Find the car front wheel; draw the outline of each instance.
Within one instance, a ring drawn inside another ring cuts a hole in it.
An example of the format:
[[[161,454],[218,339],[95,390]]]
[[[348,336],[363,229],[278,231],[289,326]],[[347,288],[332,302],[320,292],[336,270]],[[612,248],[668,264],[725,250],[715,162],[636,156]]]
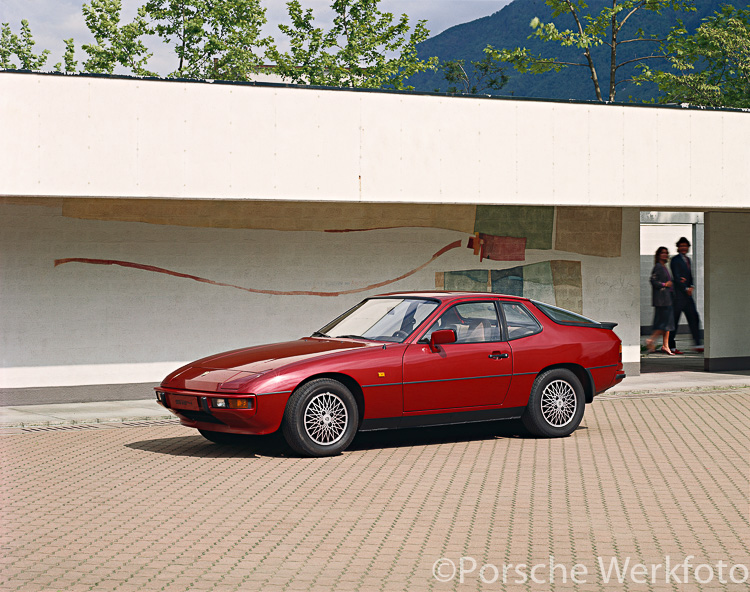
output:
[[[527,407],[522,417],[523,425],[534,435],[544,437],[561,437],[569,435],[577,429],[583,417],[585,404],[581,382],[572,371],[561,368],[557,368],[541,373],[537,378],[534,383]]]
[[[282,431],[286,441],[295,452],[307,456],[328,456],[337,455],[347,448],[355,436],[358,425],[358,411],[356,402],[350,390],[341,382],[331,379],[324,378],[314,380],[305,384],[294,391],[287,404],[282,423]]]

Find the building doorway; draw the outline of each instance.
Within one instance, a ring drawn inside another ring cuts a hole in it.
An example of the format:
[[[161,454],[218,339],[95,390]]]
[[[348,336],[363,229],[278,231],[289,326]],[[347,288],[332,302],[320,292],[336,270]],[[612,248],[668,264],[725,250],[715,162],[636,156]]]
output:
[[[704,216],[702,212],[677,212],[644,211],[640,212],[640,266],[641,290],[640,294],[641,356],[641,373],[684,371],[704,372],[704,354],[702,348],[696,348],[686,317],[682,314],[675,338],[676,350],[683,353],[672,356],[658,351],[659,342],[656,353],[648,353],[645,346],[645,340],[651,335],[654,310],[651,299],[652,295],[650,280],[656,250],[662,246],[667,247],[672,258],[676,253],[676,243],[681,237],[685,237],[692,243],[688,255],[691,260],[695,286],[694,297],[700,321],[700,337],[703,342],[704,298],[705,287],[704,276]]]

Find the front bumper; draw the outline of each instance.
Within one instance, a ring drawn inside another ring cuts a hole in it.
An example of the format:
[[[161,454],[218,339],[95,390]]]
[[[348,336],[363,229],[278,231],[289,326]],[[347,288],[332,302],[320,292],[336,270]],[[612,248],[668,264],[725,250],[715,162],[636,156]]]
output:
[[[274,395],[264,395],[260,397],[252,394],[233,394],[190,391],[156,387],[157,402],[179,418],[181,423],[185,426],[204,430],[240,434],[257,435],[271,433],[279,428],[287,399]],[[238,409],[218,408],[214,406],[214,399],[246,399],[252,401],[252,408]]]

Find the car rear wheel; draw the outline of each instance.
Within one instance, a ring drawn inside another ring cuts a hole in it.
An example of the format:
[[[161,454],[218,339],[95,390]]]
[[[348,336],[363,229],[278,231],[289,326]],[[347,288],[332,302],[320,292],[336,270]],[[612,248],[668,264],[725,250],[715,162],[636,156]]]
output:
[[[285,440],[294,451],[305,456],[326,456],[337,455],[347,448],[355,436],[358,425],[358,411],[356,402],[350,390],[341,382],[331,379],[324,378],[314,380],[298,388],[291,396],[287,404],[282,423],[282,430]]]
[[[527,407],[522,417],[523,424],[533,435],[545,437],[561,437],[569,435],[577,429],[583,417],[585,404],[581,382],[572,371],[562,368],[555,368],[542,373],[538,376],[534,383]]]

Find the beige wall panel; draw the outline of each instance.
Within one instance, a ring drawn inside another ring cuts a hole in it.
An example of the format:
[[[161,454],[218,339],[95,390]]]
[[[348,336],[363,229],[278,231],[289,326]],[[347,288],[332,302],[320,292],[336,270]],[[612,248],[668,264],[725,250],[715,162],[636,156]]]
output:
[[[246,118],[233,99],[236,93],[231,88],[223,89],[219,93],[209,85],[200,85],[189,97],[183,87],[182,121],[177,122],[185,131],[185,144],[180,154],[184,168],[183,190],[187,187],[192,187],[195,192],[202,195],[209,195],[214,192],[223,193],[228,189],[227,185],[243,178],[249,168],[247,164],[235,172],[233,167],[236,156],[233,149],[238,135],[242,138],[242,145],[249,144],[241,125],[241,120]],[[253,123],[260,126],[264,118],[257,108],[252,114]]]
[[[601,257],[619,257],[621,253],[622,229],[622,208],[558,207],[556,211],[555,240],[555,249],[589,255],[597,255]]]
[[[128,142],[129,137],[120,138],[110,135],[109,128],[105,127],[107,133],[96,136],[92,134],[94,127],[103,124],[90,112],[90,84],[74,85],[66,84],[64,78],[53,78],[51,88],[46,88],[46,80],[38,85],[39,91],[26,106],[27,110],[22,116],[31,124],[27,130],[30,136],[23,139],[32,141],[38,153],[30,160],[31,168],[29,182],[35,193],[43,195],[56,195],[60,188],[60,180],[72,178],[88,179],[98,157],[96,150],[104,138],[113,143]],[[79,158],[69,158],[71,148],[78,153]],[[25,143],[18,135],[15,140],[17,145]],[[26,168],[22,162],[22,171]]]
[[[643,203],[658,203],[658,157],[659,143],[655,112],[649,109],[632,107],[628,108],[623,121],[622,138],[622,156],[624,167],[623,195]]]
[[[739,196],[739,206],[745,208],[750,208],[750,126],[747,125],[750,120],[750,111],[743,113],[728,113],[722,122],[724,142],[722,144],[723,165],[720,171],[721,185],[722,192],[720,198],[716,200],[718,205],[732,207],[733,200],[729,196]],[[707,172],[707,176],[716,176],[717,170],[715,169],[712,174]]]
[[[389,129],[391,140],[385,140],[385,146],[390,145],[399,156],[395,174],[384,169],[372,172],[381,177],[387,177],[387,195],[399,195],[398,200],[409,201],[435,201],[440,194],[441,165],[440,156],[443,150],[439,132],[440,126],[448,124],[442,118],[437,97],[429,97],[429,104],[409,96],[396,95],[392,97],[397,103],[388,101],[383,110],[378,109],[378,113],[367,113],[371,109],[369,97],[363,98],[363,119],[366,113],[371,122],[377,117],[382,127]],[[363,198],[368,199],[377,199],[381,194],[369,191],[363,186]],[[362,160],[367,162],[369,143],[362,146]]]
[[[706,212],[705,217],[705,295],[704,299],[705,319],[705,362],[708,369],[718,371],[725,370],[750,369],[750,341],[747,335],[747,314],[750,290],[750,261],[747,244],[750,233],[750,213]]]
[[[334,90],[6,73],[0,75],[0,195],[108,197],[346,201],[645,207],[651,209],[686,208],[698,211],[714,208],[750,208],[747,192],[750,181],[750,113],[611,105],[577,104]],[[701,117],[723,132],[703,134],[703,122],[693,130],[691,120]],[[514,171],[515,185],[495,190]],[[716,182],[716,190],[706,190],[706,178]]]
[[[654,118],[657,135],[657,154],[656,181],[655,194],[657,198],[663,196],[671,201],[689,200],[691,189],[691,119],[690,114],[677,109],[664,109],[654,110],[650,109],[646,111]],[[638,173],[633,171],[633,176]]]
[[[517,114],[518,104],[513,102],[500,101],[488,102],[482,104],[481,115],[481,133],[478,140],[477,149],[481,157],[480,184],[479,193],[483,200],[488,200],[494,203],[518,203],[518,169],[515,157],[515,148],[519,131]]]
[[[690,166],[686,172],[689,176],[691,185],[690,194],[691,200],[700,199],[718,205],[722,199],[723,184],[724,140],[724,118],[718,121],[715,113],[707,111],[691,111],[689,121],[692,137],[690,145]],[[713,175],[707,172],[713,170]],[[733,114],[726,114],[727,118]],[[737,173],[733,172],[732,177]]]
[[[22,197],[24,196],[15,197],[11,196],[7,197],[0,196],[0,205],[8,204],[9,205],[31,205],[45,207],[49,207],[61,209],[65,200],[61,198],[31,197]]]
[[[591,204],[618,205],[625,203],[624,150],[624,143],[623,132],[627,113],[631,111],[623,108],[615,109],[600,105],[593,105],[588,108],[589,124],[589,140],[586,155],[589,161],[588,174],[580,183],[586,184],[587,189],[586,193]]]
[[[156,89],[157,82],[139,82],[139,91],[133,96],[139,105],[137,121],[135,125],[137,130],[137,145],[131,148],[137,150],[137,167],[135,171],[135,186],[131,186],[132,195],[143,196],[160,196],[170,194],[176,197],[184,197],[192,188],[187,188],[185,183],[186,159],[187,150],[193,150],[198,143],[193,136],[186,123],[189,103],[196,100],[196,94],[191,88],[189,94],[184,83],[169,83],[164,85],[164,89]],[[204,126],[203,116],[200,121],[192,122],[190,126]],[[111,164],[97,174],[106,174]],[[221,196],[223,187],[218,187],[214,190]],[[97,178],[92,178],[98,187],[102,186]],[[221,103],[220,93],[215,96],[216,101]],[[205,154],[205,149],[201,145],[201,152]]]
[[[440,179],[439,195],[444,199],[451,202],[462,202],[482,199],[481,190],[481,178],[487,162],[486,157],[478,148],[481,135],[483,131],[482,120],[482,101],[470,99],[459,101],[448,98],[441,98],[439,105],[439,141],[427,152],[432,154],[432,158],[437,158],[439,181]]]
[[[139,102],[140,92],[128,93],[132,80],[117,80],[111,85],[93,84],[88,86],[89,127],[87,126],[89,139],[86,149],[80,160],[87,164],[85,181],[99,188],[102,194],[109,195],[117,195],[122,189],[131,183],[138,170],[139,162],[144,153],[139,144],[139,128],[142,124],[139,119],[142,106]],[[75,147],[78,130],[73,128],[66,134],[70,147]],[[56,183],[54,179],[49,185],[50,194],[56,194]],[[61,90],[68,86],[61,80]],[[137,150],[131,150],[130,146],[138,146]]]
[[[77,198],[57,201],[65,217],[91,220],[141,222],[152,224],[212,228],[239,228],[290,231],[342,231],[410,227],[427,227],[454,230],[470,234],[474,232],[476,205],[447,205],[439,207],[429,204],[395,204],[311,202],[212,200],[166,200]],[[28,205],[38,205],[35,198],[15,201],[11,198],[3,198],[9,203],[20,203]]]
[[[320,91],[310,93],[304,97],[278,88],[275,95],[274,136],[273,140],[276,180],[273,195],[293,199],[357,199],[359,168],[359,102],[355,95]],[[266,150],[268,140],[258,137],[257,148]],[[263,176],[264,172],[260,170],[256,174]]]
[[[277,106],[275,90],[271,88],[253,89],[246,87],[229,87],[230,97],[229,103],[231,110],[232,134],[226,138],[218,137],[218,143],[225,139],[229,154],[230,172],[228,177],[218,186],[226,187],[224,194],[230,198],[241,196],[245,198],[271,198],[276,190],[279,175],[277,154],[278,150],[277,125]],[[254,89],[253,100],[249,101],[249,95]],[[215,192],[208,191],[207,196],[215,196]]]
[[[525,101],[518,104],[518,132],[516,140],[516,158],[518,170],[518,198],[522,203],[545,204],[554,204],[557,197],[554,192],[554,141],[550,132],[553,128],[553,113],[549,104]]]
[[[589,111],[597,107],[589,107],[585,109],[578,109],[576,105],[554,104],[551,111],[552,119],[552,126],[549,132],[553,142],[553,150],[551,160],[553,181],[552,190],[554,196],[560,195],[578,195],[581,202],[588,203],[590,199],[588,180],[590,166],[589,161],[589,153],[591,149],[591,131],[589,127]]]

